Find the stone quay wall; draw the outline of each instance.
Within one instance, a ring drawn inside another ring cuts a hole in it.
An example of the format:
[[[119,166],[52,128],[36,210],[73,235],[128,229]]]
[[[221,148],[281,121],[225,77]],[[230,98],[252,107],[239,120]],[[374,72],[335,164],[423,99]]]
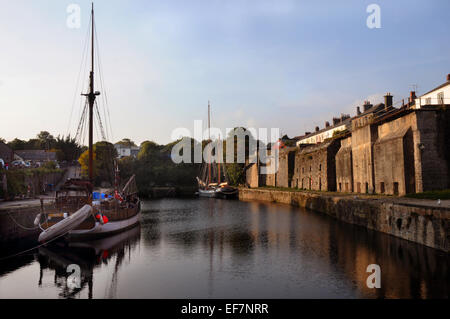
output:
[[[430,247],[444,251],[448,253],[450,249],[450,209],[442,207],[431,207],[423,205],[400,203],[387,199],[364,199],[351,196],[316,194],[308,192],[274,190],[264,189],[251,189],[241,188],[239,194],[239,199],[245,201],[264,201],[288,204],[323,213],[345,222],[381,232]]]

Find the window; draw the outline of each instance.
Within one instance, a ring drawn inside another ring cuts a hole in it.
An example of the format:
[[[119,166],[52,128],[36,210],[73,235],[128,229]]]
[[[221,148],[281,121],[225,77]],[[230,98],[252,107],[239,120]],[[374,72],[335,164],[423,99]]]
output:
[[[431,98],[426,98],[426,99],[425,103],[426,101],[426,105],[431,105],[432,103]]]
[[[341,193],[342,189],[342,183],[339,183],[339,190]]]
[[[369,186],[367,182],[365,184],[365,193],[368,194],[369,192]]]
[[[399,195],[399,184],[398,182],[394,182],[394,195]]]
[[[361,193],[361,184],[359,181],[357,184],[357,193]]]
[[[322,164],[320,164],[319,167],[319,171],[322,171]]]
[[[380,191],[383,195],[385,192],[385,184],[386,183],[382,182],[380,184]]]
[[[438,99],[438,104],[444,104],[444,92],[439,92],[441,93],[438,93],[437,97]]]

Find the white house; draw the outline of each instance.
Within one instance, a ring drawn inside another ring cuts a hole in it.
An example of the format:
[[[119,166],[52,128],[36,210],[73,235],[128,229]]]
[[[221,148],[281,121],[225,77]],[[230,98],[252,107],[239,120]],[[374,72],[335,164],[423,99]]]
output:
[[[114,144],[115,148],[118,154],[118,158],[120,159],[126,157],[134,157],[136,158],[140,150],[140,148],[136,146],[128,146],[120,144]]]
[[[338,132],[345,131],[347,127],[347,124],[343,124],[341,125],[335,126],[317,133],[318,134],[309,135],[306,137],[302,139],[297,142],[297,146],[301,145],[302,144],[316,144],[321,143],[327,139],[331,138],[335,135],[334,134]]]
[[[446,82],[426,93],[421,96],[415,100],[415,108],[420,108],[427,105],[439,105],[450,104],[450,74],[447,74]]]

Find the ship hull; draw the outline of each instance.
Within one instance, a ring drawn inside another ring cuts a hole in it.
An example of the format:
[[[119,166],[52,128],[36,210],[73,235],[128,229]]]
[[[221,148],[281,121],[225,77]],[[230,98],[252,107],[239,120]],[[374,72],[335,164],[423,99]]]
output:
[[[115,221],[111,221],[103,225],[97,221],[95,225],[92,229],[84,230],[70,230],[66,238],[70,241],[85,240],[105,237],[113,235],[125,231],[134,227],[140,222],[141,213],[140,210],[137,214],[127,219]]]
[[[207,190],[203,189],[199,189],[198,193],[200,197],[215,198],[217,197],[217,194],[215,189],[209,189]]]

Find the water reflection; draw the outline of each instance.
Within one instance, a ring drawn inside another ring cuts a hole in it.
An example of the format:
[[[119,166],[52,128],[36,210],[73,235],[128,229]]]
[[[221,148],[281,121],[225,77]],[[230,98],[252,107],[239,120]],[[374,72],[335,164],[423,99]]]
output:
[[[54,285],[60,291],[58,296],[68,299],[76,297],[84,290],[88,289],[88,298],[92,300],[93,294],[93,289],[94,269],[112,262],[114,263],[113,275],[111,281],[111,285],[108,291],[107,298],[114,298],[117,293],[117,279],[120,268],[125,258],[130,255],[132,249],[136,244],[140,237],[140,226],[137,226],[127,231],[110,237],[91,241],[63,244],[61,243],[39,248],[37,257],[40,267],[39,287],[43,286],[43,274],[45,270],[49,270],[54,271]],[[78,265],[81,270],[81,284],[80,288],[73,288],[69,287],[67,279],[69,275],[67,272],[67,267],[73,264]]]
[[[336,221],[327,216],[284,205],[253,202],[228,201],[209,199],[166,199],[147,202],[143,205],[142,226],[112,237],[92,242],[44,247],[35,252],[0,264],[0,298],[20,297],[75,298],[362,298],[449,298],[449,257],[444,253],[389,236]],[[366,268],[370,264],[379,264],[382,271],[382,288],[377,290],[368,289]],[[67,285],[67,267],[71,264],[78,264],[83,272],[81,289],[70,289]]]

